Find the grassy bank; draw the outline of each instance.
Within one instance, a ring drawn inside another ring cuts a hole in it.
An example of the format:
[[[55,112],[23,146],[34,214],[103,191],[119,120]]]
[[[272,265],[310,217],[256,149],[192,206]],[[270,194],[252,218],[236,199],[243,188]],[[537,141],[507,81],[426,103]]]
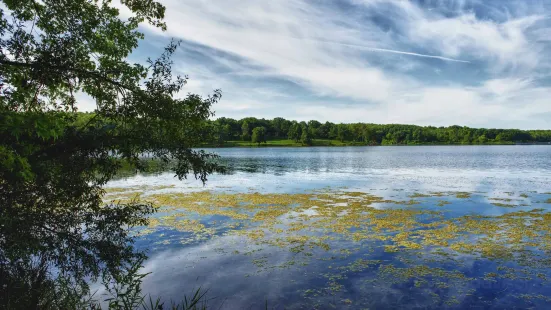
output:
[[[305,145],[300,142],[295,142],[294,140],[286,139],[279,139],[277,140],[269,140],[265,143],[258,144],[247,141],[227,141],[222,145],[205,144],[204,147],[294,147],[327,146],[366,146],[366,144],[362,142],[345,141],[326,139],[313,139],[311,145]],[[385,145],[515,145],[511,142],[493,142],[489,143],[450,143],[446,144],[440,143],[420,143],[398,144],[382,144]]]
[[[300,142],[296,142],[293,140],[285,139],[283,140],[269,140],[265,143],[258,144],[247,141],[226,141],[222,146],[212,145],[206,145],[206,147],[297,147],[320,146],[365,146],[365,144],[360,142],[342,142],[338,140],[321,139],[317,139],[313,140],[311,145],[304,145]]]

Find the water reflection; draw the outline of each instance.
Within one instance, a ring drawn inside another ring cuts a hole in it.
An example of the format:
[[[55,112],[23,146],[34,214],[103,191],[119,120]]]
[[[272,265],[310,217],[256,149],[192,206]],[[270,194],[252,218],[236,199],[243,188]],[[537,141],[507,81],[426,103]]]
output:
[[[270,308],[280,309],[375,308],[478,308],[545,307],[549,301],[551,239],[547,221],[551,220],[548,203],[551,177],[551,147],[428,147],[364,148],[230,149],[217,150],[233,169],[232,175],[214,175],[206,186],[194,181],[179,182],[169,173],[154,176],[140,175],[110,183],[108,198],[126,198],[131,190],[166,207],[153,219],[151,228],[142,231],[136,246],[150,251],[151,258],[145,266],[146,272],[152,272],[143,283],[146,292],[176,300],[199,285],[210,288],[211,306],[227,309],[263,308],[267,299]]]
[[[170,185],[175,187],[177,191],[228,188],[238,191],[288,192],[327,187],[352,187],[361,190],[407,189],[413,191],[433,190],[500,191],[548,191],[551,180],[551,147],[547,146],[428,146],[426,147],[384,147],[306,148],[210,149],[220,155],[230,170],[230,175],[212,175],[206,187],[196,180],[179,181],[172,173],[141,174],[116,180],[109,183],[107,187],[148,186]]]
[[[423,194],[400,191],[393,200],[366,193],[343,191],[332,192],[324,190],[309,194],[229,194],[202,192],[191,194],[152,194],[149,198],[165,206],[150,226],[156,230],[141,238],[137,246],[149,248],[153,256],[146,266],[146,271],[155,271],[145,282],[147,292],[176,298],[193,283],[208,286],[218,302],[228,302],[224,307],[239,309],[263,304],[266,299],[285,304],[286,309],[331,305],[337,308],[389,307],[389,302],[401,308],[427,308],[484,306],[510,302],[509,295],[514,294],[516,306],[542,305],[548,301],[544,292],[550,288],[548,281],[550,261],[547,254],[551,246],[549,235],[551,217],[547,212],[550,206],[545,203],[504,208],[483,203],[486,194],[456,192]],[[529,198],[507,193],[508,199],[521,201]],[[435,199],[444,199],[450,203],[443,210]],[[531,194],[534,199],[546,198],[548,194]],[[158,283],[169,283],[166,288]]]

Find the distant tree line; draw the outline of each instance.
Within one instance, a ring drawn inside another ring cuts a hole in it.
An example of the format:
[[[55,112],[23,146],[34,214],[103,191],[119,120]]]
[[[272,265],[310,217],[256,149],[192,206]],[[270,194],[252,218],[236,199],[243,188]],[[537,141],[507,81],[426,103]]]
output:
[[[330,122],[322,123],[316,120],[297,122],[278,117],[273,119],[261,119],[250,117],[238,120],[222,117],[210,122],[206,128],[219,144],[228,141],[234,141],[238,140],[258,142],[255,138],[255,130],[262,130],[262,141],[278,139],[288,139],[308,145],[314,139],[323,139],[338,140],[344,142],[355,142],[367,145],[431,144],[507,144],[519,142],[525,143],[546,142],[551,142],[551,130],[531,130],[472,128],[461,126],[438,127],[395,124],[376,124],[362,123],[338,124]]]
[[[431,144],[502,144],[525,143],[546,143],[551,142],[551,130],[528,130],[484,128],[473,128],[457,125],[446,127],[422,126],[397,124],[343,123],[321,122],[314,120],[298,122],[279,117],[271,119],[249,117],[238,120],[230,118],[222,117],[215,120],[206,121],[200,131],[202,135],[201,139],[206,143],[222,146],[228,141],[248,141],[259,144],[271,140],[279,140],[288,139],[309,146],[313,140],[337,140],[342,142],[369,145],[408,145]],[[79,121],[84,122],[93,115],[90,113],[82,113]]]

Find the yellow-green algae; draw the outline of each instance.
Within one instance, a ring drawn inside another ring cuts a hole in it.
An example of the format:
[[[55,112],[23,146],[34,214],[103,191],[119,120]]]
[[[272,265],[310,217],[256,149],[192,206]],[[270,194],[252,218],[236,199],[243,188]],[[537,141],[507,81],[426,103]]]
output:
[[[459,198],[466,199],[471,197],[471,194],[467,192],[460,192],[456,194],[456,198]]]
[[[299,194],[271,194],[249,193],[232,194],[207,192],[153,194],[142,198],[160,207],[159,216],[151,219],[150,224],[141,233],[151,232],[158,227],[168,227],[191,233],[195,238],[183,240],[183,243],[213,238],[217,233],[216,229],[208,227],[199,220],[202,216],[222,216],[227,219],[219,229],[224,229],[226,235],[244,236],[258,246],[273,246],[286,249],[298,256],[287,262],[276,266],[269,266],[267,257],[254,258],[252,263],[262,270],[308,264],[308,259],[315,259],[314,251],[330,253],[329,261],[345,259],[365,246],[393,253],[411,255],[415,260],[400,257],[405,266],[397,266],[391,261],[356,260],[343,266],[328,266],[332,271],[326,275],[328,288],[324,293],[336,293],[344,288],[340,282],[349,275],[368,269],[376,269],[378,277],[369,281],[386,281],[390,283],[402,283],[414,281],[416,289],[426,287],[429,280],[436,288],[445,288],[453,282],[454,287],[460,287],[455,295],[446,296],[445,304],[455,304],[457,296],[470,294],[468,283],[477,279],[467,277],[460,269],[449,271],[428,265],[437,262],[453,262],[461,266],[461,257],[489,259],[499,266],[495,273],[487,273],[481,279],[492,281],[498,278],[516,280],[548,282],[545,274],[551,266],[551,262],[548,258],[551,251],[551,214],[542,209],[512,212],[498,216],[469,215],[447,219],[444,212],[407,208],[377,208],[382,205],[408,205],[421,203],[415,200],[403,201],[389,200],[369,193],[326,190]],[[331,246],[337,242],[351,242],[362,246],[345,249]],[[470,192],[446,193],[459,198],[471,198]],[[443,193],[432,193],[428,195],[416,194],[409,196],[419,198],[432,196],[441,197]],[[505,264],[513,262],[525,269],[508,269]],[[447,201],[441,200],[437,205],[445,205]],[[512,199],[506,198],[493,200],[508,201]],[[513,206],[495,202],[494,205]],[[329,259],[320,255],[320,259]]]
[[[517,205],[511,204],[510,204],[495,202],[490,203],[495,206],[508,208],[512,208],[517,207]]]
[[[148,191],[164,189],[170,188],[174,188],[176,186],[172,185],[162,185],[156,186],[142,185],[138,185],[140,186],[124,187],[117,187],[105,188],[104,190],[106,194],[120,193],[129,192],[143,192],[144,190],[148,190]]]

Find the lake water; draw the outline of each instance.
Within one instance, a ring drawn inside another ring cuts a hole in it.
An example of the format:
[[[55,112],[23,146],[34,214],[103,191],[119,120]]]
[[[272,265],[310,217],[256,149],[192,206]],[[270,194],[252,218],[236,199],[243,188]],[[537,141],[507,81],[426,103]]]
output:
[[[219,154],[231,170],[231,174],[211,176],[206,186],[193,179],[180,181],[170,173],[139,175],[109,182],[106,199],[130,199],[137,195],[162,207],[153,217],[150,226],[137,229],[137,248],[148,250],[149,258],[143,270],[152,273],[144,279],[144,292],[167,299],[179,300],[199,287],[208,289],[208,305],[215,309],[264,309],[267,302],[269,309],[355,309],[378,308],[422,309],[443,308],[545,308],[551,303],[551,212],[551,146],[404,146],[400,147],[233,148],[208,150]]]

